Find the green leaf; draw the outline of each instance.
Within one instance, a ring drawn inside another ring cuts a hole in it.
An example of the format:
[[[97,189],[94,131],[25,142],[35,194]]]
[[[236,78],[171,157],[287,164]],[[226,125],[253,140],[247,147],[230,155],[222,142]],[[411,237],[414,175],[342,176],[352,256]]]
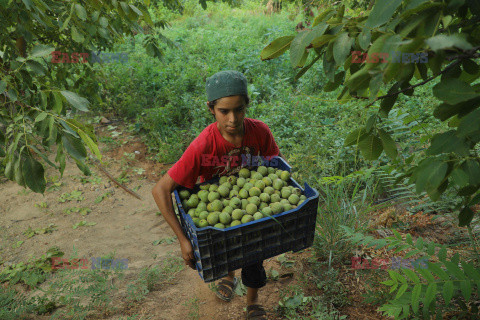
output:
[[[436,295],[437,291],[437,284],[434,282],[433,282],[429,284],[426,291],[424,303],[425,307],[427,308],[434,299]]]
[[[416,181],[416,192],[420,193],[425,190],[429,193],[433,191],[438,187],[439,187],[446,175],[448,168],[447,163],[437,159],[428,158],[423,160],[415,170],[417,174]]]
[[[427,262],[428,268],[430,270],[437,276],[441,279],[445,281],[446,281],[450,280],[450,276],[440,267],[438,263]]]
[[[464,280],[466,281],[461,281],[460,284],[461,291],[465,300],[465,301],[469,301],[471,296],[472,290],[471,284],[470,280]]]
[[[413,240],[411,234],[407,233],[406,236],[406,242],[411,245],[413,246]]]
[[[52,93],[54,97],[54,101],[53,110],[54,111],[58,114],[61,114],[63,107],[63,99],[59,92],[57,92],[53,91]]]
[[[55,47],[49,45],[39,44],[40,45],[36,45],[32,50],[30,57],[41,57],[48,56],[52,53],[51,52],[55,50]]]
[[[447,251],[445,247],[441,247],[438,253],[438,257],[440,261],[444,262],[446,259],[446,257]]]
[[[4,93],[6,89],[7,85],[7,83],[5,81],[1,80],[0,81],[0,94]]]
[[[416,284],[413,289],[412,291],[411,302],[412,308],[415,314],[416,313],[417,313],[419,305],[420,300],[420,296],[422,287],[422,284]]]
[[[77,95],[76,93],[69,91],[61,91],[61,93],[67,100],[72,106],[81,111],[85,111],[86,112],[88,111],[89,101],[86,99]]]
[[[419,237],[416,242],[415,247],[420,250],[422,250],[424,245],[424,242],[422,237]]]
[[[304,57],[305,57],[306,47],[310,45],[314,39],[320,36],[324,33],[328,26],[328,25],[324,23],[320,23],[320,24],[316,26],[311,30],[306,30],[299,32],[291,42],[290,51],[290,60],[293,67],[296,67],[302,65],[301,62]]]
[[[444,103],[440,104],[434,111],[433,115],[438,119],[444,121],[455,115],[459,115],[460,117],[467,114],[476,108],[476,107],[480,101],[480,97],[476,98],[460,103],[461,104],[452,105]]]
[[[22,156],[22,152],[25,147],[26,146],[22,146],[20,149],[19,156],[16,160],[14,166],[13,171],[14,169],[14,176],[16,183],[22,186],[25,186],[25,182],[23,172],[22,172],[23,167],[22,165],[23,161],[21,160],[24,160]]]
[[[428,269],[417,269],[418,273],[422,275],[428,283],[429,282],[434,282],[435,280],[435,279],[431,273]]]
[[[468,159],[462,163],[461,167],[464,172],[469,176],[469,181],[470,185],[475,186],[480,184],[480,166],[479,162],[473,159]]]
[[[129,4],[130,9],[134,12],[139,16],[143,16],[143,14],[138,8],[131,4]]]
[[[22,165],[22,171],[26,185],[33,191],[39,193],[44,193],[46,185],[46,181],[44,175],[44,168],[42,164],[29,155],[27,155]]]
[[[397,293],[395,297],[395,299],[398,299],[404,294],[408,287],[408,285],[409,284],[406,283],[402,284],[398,291],[397,292]]]
[[[261,51],[260,56],[262,60],[267,60],[275,58],[283,54],[290,46],[294,37],[295,36],[282,36],[284,37],[277,38]]]
[[[317,55],[308,65],[304,67],[296,74],[294,80],[295,78],[295,82],[296,81],[308,71],[321,57],[321,55]]]
[[[469,180],[469,176],[461,169],[459,168],[455,168],[450,175],[454,183],[460,187],[464,187],[468,185]]]
[[[85,9],[82,5],[77,3],[76,5],[75,3],[75,10],[76,14],[82,21],[86,21],[87,17],[87,14]]]
[[[451,300],[453,296],[454,288],[453,281],[448,281],[444,283],[442,290],[442,294],[445,301],[446,305],[449,305]]]
[[[358,128],[349,133],[344,142],[344,146],[348,146],[357,144],[360,141],[368,137],[368,134],[364,128],[362,127],[363,128]]]
[[[313,39],[311,43],[313,48],[318,48],[322,46],[327,43],[333,39],[337,37],[337,35],[325,34],[323,35],[318,37],[314,39]]]
[[[480,126],[477,125],[480,123],[480,109],[476,109],[468,114],[464,117],[462,118],[458,127],[457,134],[460,137],[466,137],[480,132]]]
[[[389,21],[393,15],[395,11],[399,6],[403,0],[393,0],[385,1],[377,0],[373,9],[370,13],[366,22],[365,26],[369,28],[374,28],[379,26]]]
[[[35,119],[35,122],[38,122],[43,120],[49,115],[45,112],[40,112],[42,113],[39,113]]]
[[[474,216],[475,212],[471,210],[471,208],[467,206],[466,208],[465,206],[459,214],[459,226],[461,227],[468,226],[471,222]]]
[[[416,284],[420,283],[420,279],[418,277],[415,272],[409,269],[406,268],[402,270],[410,280]]]
[[[99,19],[99,23],[103,28],[107,28],[108,24],[108,19],[104,17],[100,17]]]
[[[86,144],[91,151],[93,153],[94,153],[97,158],[97,159],[101,160],[102,158],[102,156],[99,150],[98,146],[88,135],[81,131],[78,131],[78,133],[82,139]]]
[[[350,90],[351,91],[355,91],[359,89],[363,89],[367,88],[372,77],[368,70],[364,68],[363,68],[353,74],[346,80],[345,84]]]
[[[455,262],[445,261],[443,262],[447,269],[450,274],[454,275],[456,279],[461,280],[465,280],[465,276],[462,271]]]
[[[395,83],[390,89],[389,88],[388,95],[392,95],[382,99],[380,108],[379,113],[380,116],[384,117],[388,117],[388,115],[395,103],[398,97],[398,94],[392,94],[399,91],[400,87],[399,83]]]
[[[470,280],[475,281],[480,281],[480,273],[479,271],[473,264],[465,262],[466,261],[461,261],[461,264],[463,269]]]
[[[42,65],[42,64],[36,61],[32,60],[27,60],[26,62],[27,66],[31,68],[37,75],[41,76],[45,75],[45,69]]]
[[[364,29],[359,35],[357,38],[357,40],[361,48],[361,49],[365,51],[369,47],[371,39],[371,34],[370,30],[368,30]]]
[[[467,59],[463,59],[462,62],[463,70],[468,73],[472,75],[476,75],[480,70],[480,68],[473,60]]]
[[[85,147],[81,141],[80,139],[76,138],[71,135],[67,133],[65,133],[62,137],[62,141],[65,148],[68,153],[75,159],[81,161],[85,158],[87,154],[86,151]]]
[[[429,45],[432,50],[435,51],[452,48],[458,48],[464,50],[469,50],[473,48],[472,45],[465,40],[463,35],[459,34],[446,35],[442,34],[430,38],[424,41]]]
[[[366,160],[377,160],[383,150],[382,141],[379,137],[373,134],[372,134],[362,140],[357,144]]]
[[[341,85],[344,79],[345,73],[345,71],[338,72],[340,73],[335,74],[334,82],[329,82],[324,86],[324,90],[325,92],[329,92],[333,91]]]
[[[343,64],[349,54],[350,54],[352,42],[352,39],[349,37],[347,32],[342,32],[337,38],[334,42],[333,49],[333,56],[335,61],[337,65],[339,65]]]
[[[444,153],[449,153],[454,152],[461,156],[469,156],[469,147],[465,144],[464,140],[460,138],[455,135],[456,131],[455,130],[451,130],[446,132],[439,134],[434,135],[432,139],[431,145],[427,151],[427,155],[436,155]]]
[[[397,157],[398,153],[397,148],[395,142],[387,132],[382,129],[378,129],[378,132],[380,136],[382,142],[383,148],[386,152],[387,156],[393,160]]]
[[[433,94],[439,99],[451,105],[475,98],[479,96],[471,86],[467,83],[460,80],[456,78],[445,78],[433,88]]]
[[[71,30],[71,35],[73,40],[78,43],[83,43],[84,39],[84,38],[83,34],[79,33],[76,28],[76,27],[72,25]]]

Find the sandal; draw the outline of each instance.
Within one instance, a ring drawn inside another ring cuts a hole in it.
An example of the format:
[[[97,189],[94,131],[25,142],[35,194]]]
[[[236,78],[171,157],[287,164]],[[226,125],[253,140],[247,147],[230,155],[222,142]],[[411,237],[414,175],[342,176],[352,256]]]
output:
[[[247,306],[247,312],[246,319],[249,320],[266,320],[266,312],[262,306],[257,304],[253,304],[255,305],[251,305]]]
[[[217,288],[216,295],[222,300],[228,302],[233,298],[235,288],[237,284],[237,277],[236,279],[235,277],[233,282],[225,279],[220,280],[218,284],[217,283]],[[227,295],[224,295],[219,291],[222,290]]]

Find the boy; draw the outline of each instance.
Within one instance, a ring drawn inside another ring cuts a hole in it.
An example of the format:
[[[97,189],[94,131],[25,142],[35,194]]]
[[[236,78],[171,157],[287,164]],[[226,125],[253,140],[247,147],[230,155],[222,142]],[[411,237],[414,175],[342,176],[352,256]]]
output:
[[[173,209],[171,194],[177,186],[181,185],[188,188],[193,188],[199,177],[201,182],[209,180],[215,176],[230,175],[239,171],[243,160],[261,156],[268,159],[277,155],[283,158],[268,126],[259,120],[245,118],[246,109],[249,103],[246,78],[239,71],[221,71],[207,79],[206,86],[209,110],[217,121],[204,129],[196,139],[192,142],[179,160],[161,179],[152,190],[152,194],[164,218],[178,237],[184,262],[195,270],[193,250],[190,242],[183,232]],[[266,314],[262,306],[258,304],[258,289],[266,285],[266,276],[262,261],[242,268],[242,281],[247,288],[247,319],[265,319]],[[233,291],[236,284],[235,270],[217,284],[218,289],[217,296],[224,301],[230,301],[233,296]],[[252,163],[243,164],[248,166]]]

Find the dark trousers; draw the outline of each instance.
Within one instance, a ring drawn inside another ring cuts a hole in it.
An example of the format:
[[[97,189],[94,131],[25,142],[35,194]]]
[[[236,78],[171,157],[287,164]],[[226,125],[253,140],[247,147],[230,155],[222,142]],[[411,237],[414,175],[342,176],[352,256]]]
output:
[[[243,284],[247,287],[254,288],[260,288],[266,285],[266,274],[265,270],[263,266],[263,261],[247,266],[243,267],[241,274]]]

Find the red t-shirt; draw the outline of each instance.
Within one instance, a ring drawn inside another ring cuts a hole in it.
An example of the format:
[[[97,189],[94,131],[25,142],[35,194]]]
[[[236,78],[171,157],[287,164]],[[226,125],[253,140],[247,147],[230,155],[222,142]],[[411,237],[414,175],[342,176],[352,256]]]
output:
[[[197,138],[193,140],[180,159],[168,170],[168,175],[178,184],[188,188],[193,188],[200,177],[200,183],[209,180],[213,177],[233,174],[237,172],[243,167],[247,167],[253,165],[260,165],[262,161],[267,161],[279,154],[279,149],[268,126],[264,122],[255,119],[245,118],[244,123],[245,133],[240,147],[237,147],[223,138],[217,126],[217,122],[211,124],[203,130]]]

